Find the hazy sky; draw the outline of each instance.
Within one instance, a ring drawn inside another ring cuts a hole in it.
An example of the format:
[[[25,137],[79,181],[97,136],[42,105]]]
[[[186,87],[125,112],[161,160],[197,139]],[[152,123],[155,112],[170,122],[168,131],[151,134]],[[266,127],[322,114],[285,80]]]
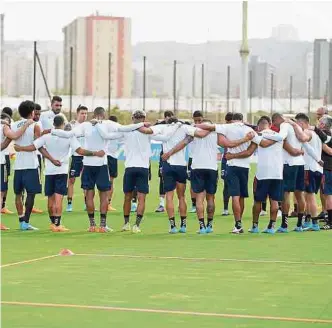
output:
[[[59,1],[22,1],[0,0],[0,11],[5,13],[5,40],[63,40],[62,27],[69,23],[78,16],[87,16],[97,11],[101,14],[117,16],[124,16],[132,18],[132,44],[143,41],[173,41],[195,43],[217,40],[239,40],[241,36],[241,12],[242,4],[238,1],[219,2],[165,1],[143,2],[139,1],[125,2],[110,2],[73,1],[69,2]],[[248,33],[250,38],[263,38],[271,36],[272,27],[281,24],[291,24],[297,28],[301,40],[312,40],[316,38],[332,38],[332,1],[321,2],[317,1],[304,2],[298,1],[276,2],[266,1],[262,2],[254,1],[249,1],[249,28]]]

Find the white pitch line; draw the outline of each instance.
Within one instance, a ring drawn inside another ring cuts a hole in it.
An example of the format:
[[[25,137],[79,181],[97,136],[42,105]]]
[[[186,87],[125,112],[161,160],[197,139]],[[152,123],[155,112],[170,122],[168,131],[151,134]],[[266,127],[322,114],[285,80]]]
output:
[[[219,258],[201,258],[185,257],[169,256],[137,255],[115,254],[95,254],[81,253],[77,254],[75,253],[76,256],[108,257],[121,258],[145,259],[164,260],[182,260],[186,261],[219,262],[234,262],[255,263],[278,264],[290,264],[309,265],[328,266],[332,266],[332,262],[320,262],[298,261],[294,261],[272,260],[246,259]]]
[[[148,313],[164,314],[179,315],[194,316],[213,317],[226,318],[237,319],[251,319],[262,320],[283,321],[292,322],[311,323],[332,324],[332,320],[328,319],[304,318],[280,317],[268,316],[251,315],[239,314],[228,314],[222,313],[200,312],[187,311],[171,310],[153,309],[143,308],[126,308],[122,307],[102,306],[85,305],[67,304],[45,303],[20,302],[18,301],[1,301],[1,305],[7,305],[26,306],[37,307],[60,308],[66,308],[83,309],[94,310],[117,311],[131,312]]]
[[[1,265],[1,268],[9,267],[11,266],[15,266],[17,265],[30,263],[39,261],[56,257],[59,255],[49,255],[51,256],[47,256],[33,259],[22,261]]]

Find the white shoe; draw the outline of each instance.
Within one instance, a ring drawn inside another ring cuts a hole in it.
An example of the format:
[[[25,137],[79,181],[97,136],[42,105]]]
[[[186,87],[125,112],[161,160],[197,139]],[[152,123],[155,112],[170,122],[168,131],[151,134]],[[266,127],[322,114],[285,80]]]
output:
[[[113,232],[114,230],[110,227],[106,226],[105,228],[107,232]]]
[[[260,216],[266,216],[267,214],[267,212],[262,210],[260,213]]]
[[[135,224],[132,229],[132,232],[136,234],[139,233],[141,233],[141,231],[139,227]]]
[[[227,210],[223,210],[222,214],[220,215],[224,216],[228,216],[229,215],[229,211]]]
[[[278,210],[277,215],[278,218],[282,217],[282,211],[280,210]]]
[[[122,227],[122,231],[124,232],[127,231],[131,231],[131,227],[129,222],[127,223]]]
[[[38,231],[39,229],[35,227],[30,224],[29,223],[27,231],[28,230]]]
[[[244,231],[242,227],[239,229],[235,227],[234,227],[232,231],[230,232],[233,234],[240,234],[244,233]]]

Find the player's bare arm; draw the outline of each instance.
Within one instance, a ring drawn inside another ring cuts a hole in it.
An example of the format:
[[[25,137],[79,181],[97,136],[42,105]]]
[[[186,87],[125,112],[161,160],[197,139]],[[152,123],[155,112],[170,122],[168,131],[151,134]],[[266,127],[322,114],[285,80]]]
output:
[[[227,139],[224,135],[218,134],[218,145],[221,146],[229,148],[233,148],[238,146],[242,144],[252,140],[253,139],[255,135],[254,132],[249,132],[245,137],[237,140],[231,140]]]
[[[12,140],[8,138],[6,138],[1,144],[1,151],[7,148],[8,147]]]
[[[283,147],[290,155],[295,157],[298,156],[302,156],[304,153],[305,152],[301,149],[294,148],[286,141],[284,141]]]
[[[194,140],[195,139],[191,136],[186,136],[181,142],[168,152],[163,154],[162,156],[162,160],[165,161],[167,161],[171,156],[185,148],[188,144]]]
[[[239,159],[243,158],[247,158],[251,156],[254,153],[258,146],[254,143],[252,142],[247,149],[247,150],[234,154],[235,153],[227,153],[225,154],[225,158],[228,160],[239,158]]]
[[[21,137],[29,126],[35,122],[31,119],[28,119],[23,126],[15,132],[11,130],[9,126],[8,125],[4,125],[3,128],[3,132],[6,137],[12,140],[16,140]]]
[[[300,127],[297,123],[292,120],[287,120],[286,122],[290,124],[293,128],[295,133],[298,140],[302,142],[307,142],[311,140],[311,133],[307,132]]]
[[[81,148],[76,149],[76,152],[81,155],[84,156],[90,156],[103,157],[105,154],[104,150],[95,151],[91,151],[84,149],[80,147]]]
[[[205,130],[211,132],[215,131],[216,126],[213,124],[207,124],[203,123],[201,124],[196,124],[195,127],[200,128],[198,129]]]

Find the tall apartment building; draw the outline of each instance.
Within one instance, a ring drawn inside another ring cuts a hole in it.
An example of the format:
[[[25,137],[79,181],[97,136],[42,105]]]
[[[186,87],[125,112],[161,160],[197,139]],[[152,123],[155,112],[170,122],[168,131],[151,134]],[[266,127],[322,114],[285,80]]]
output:
[[[109,53],[111,53],[111,83],[112,97],[121,98],[131,97],[132,68],[131,31],[131,22],[130,18],[106,16],[93,15],[86,17],[79,17],[63,28],[64,38],[64,84],[65,90],[69,91],[70,71],[70,48],[73,47],[73,93],[76,95],[84,95],[100,97],[107,97],[108,91]]]
[[[326,92],[326,84],[329,79],[329,42],[325,39],[314,39],[314,49],[313,72],[313,84],[312,82],[313,98],[316,99],[320,99],[324,97]]]
[[[271,96],[271,73],[275,74],[275,68],[271,65],[265,62],[259,60],[258,56],[251,56],[249,64],[249,71],[251,71],[252,80],[251,91],[252,97],[256,97],[260,98],[269,97]],[[275,75],[274,77],[274,91],[275,89]]]

